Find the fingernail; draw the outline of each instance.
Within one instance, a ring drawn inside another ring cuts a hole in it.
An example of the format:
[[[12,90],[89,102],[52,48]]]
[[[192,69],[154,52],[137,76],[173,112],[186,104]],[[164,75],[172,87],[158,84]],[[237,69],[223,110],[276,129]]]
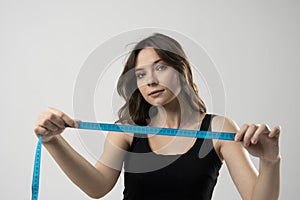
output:
[[[255,144],[257,143],[257,140],[254,138],[252,138],[252,143]]]

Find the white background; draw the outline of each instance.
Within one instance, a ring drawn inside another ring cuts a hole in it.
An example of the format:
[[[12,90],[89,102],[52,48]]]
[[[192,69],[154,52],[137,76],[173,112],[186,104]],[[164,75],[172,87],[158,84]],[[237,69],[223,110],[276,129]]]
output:
[[[224,82],[226,97],[226,114],[240,125],[244,123],[267,123],[272,127],[278,124],[282,126],[281,145],[282,162],[281,173],[281,199],[295,199],[298,195],[299,164],[297,151],[299,135],[297,126],[300,100],[299,96],[300,32],[300,1],[285,0],[245,1],[236,0],[220,1],[137,1],[59,1],[55,0],[49,1],[8,1],[1,0],[0,5],[0,58],[1,74],[0,80],[1,102],[0,107],[1,119],[1,133],[0,154],[2,158],[0,176],[1,199],[30,199],[33,161],[37,139],[33,133],[33,127],[38,114],[48,106],[56,107],[73,117],[73,94],[76,78],[84,62],[93,50],[110,38],[123,32],[145,27],[158,27],[180,32],[195,40],[204,47],[217,66]],[[65,199],[90,199],[82,192],[65,176],[45,149],[43,153],[40,193],[40,200]],[[232,182],[224,164],[212,199],[241,199]],[[77,134],[67,129],[63,135],[75,149],[93,163],[93,159],[83,146]],[[122,199],[123,177],[121,177],[115,188],[104,199]]]

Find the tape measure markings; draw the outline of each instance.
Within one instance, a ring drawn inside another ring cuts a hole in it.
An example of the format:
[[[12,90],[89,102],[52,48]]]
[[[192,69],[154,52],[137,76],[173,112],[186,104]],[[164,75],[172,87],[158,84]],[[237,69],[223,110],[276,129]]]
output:
[[[35,158],[34,165],[34,169],[32,183],[32,200],[37,200],[38,198],[39,184],[40,170],[41,152],[42,140],[42,136],[40,136],[37,144]]]
[[[144,126],[124,125],[116,124],[101,123],[83,122],[78,122],[79,127],[77,128],[79,129],[96,130],[108,131],[123,132],[129,132],[143,134],[154,134],[172,136],[176,136],[191,137],[207,139],[213,139],[230,140],[234,140],[235,134],[230,132],[214,132],[210,131],[194,130],[185,129],[165,128],[152,127]]]

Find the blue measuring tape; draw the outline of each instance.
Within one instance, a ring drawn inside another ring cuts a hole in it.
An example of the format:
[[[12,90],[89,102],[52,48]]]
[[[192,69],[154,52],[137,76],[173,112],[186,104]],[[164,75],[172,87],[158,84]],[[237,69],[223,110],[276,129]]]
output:
[[[39,184],[40,168],[41,152],[42,140],[42,136],[40,136],[38,142],[36,149],[35,159],[34,164],[33,176],[32,183],[32,200],[37,200],[38,198]]]
[[[207,139],[234,140],[235,134],[228,132],[216,132],[197,130],[178,129],[170,128],[162,128],[154,127],[140,126],[126,125],[114,124],[102,123],[82,122],[78,122],[78,129],[96,130],[108,131],[121,132],[127,132],[143,134],[153,134],[171,136],[177,136],[190,137]],[[40,136],[39,139],[36,150],[34,166],[32,185],[32,200],[37,200],[38,198],[39,185],[40,169],[41,154],[42,140],[42,136]],[[66,123],[66,127],[69,127]]]

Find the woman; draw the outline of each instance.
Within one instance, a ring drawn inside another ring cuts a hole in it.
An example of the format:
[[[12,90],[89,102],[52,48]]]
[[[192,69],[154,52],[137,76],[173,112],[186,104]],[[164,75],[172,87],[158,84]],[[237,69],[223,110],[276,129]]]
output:
[[[205,105],[199,96],[196,85],[194,83],[190,65],[182,48],[178,42],[168,36],[157,33],[139,42],[130,54],[118,83],[118,92],[125,98],[125,103],[119,112],[119,119],[116,123],[160,127],[218,131],[219,132],[236,132],[235,141],[230,141],[189,138],[172,136],[150,135],[142,137],[138,134],[108,132],[106,139],[103,154],[94,167],[82,157],[65,141],[61,135],[65,128],[65,122],[72,127],[79,126],[76,121],[57,109],[47,108],[38,118],[34,130],[37,135],[43,135],[43,144],[69,178],[89,196],[95,198],[100,198],[107,194],[114,186],[119,176],[124,162],[125,179],[124,199],[211,199],[212,193],[215,186],[221,165],[225,161],[231,176],[240,194],[243,199],[278,199],[279,193],[279,172],[280,162],[279,145],[280,126],[271,129],[266,125],[245,124],[239,129],[234,121],[224,116],[207,114]],[[260,159],[258,174],[252,166],[246,151]]]

